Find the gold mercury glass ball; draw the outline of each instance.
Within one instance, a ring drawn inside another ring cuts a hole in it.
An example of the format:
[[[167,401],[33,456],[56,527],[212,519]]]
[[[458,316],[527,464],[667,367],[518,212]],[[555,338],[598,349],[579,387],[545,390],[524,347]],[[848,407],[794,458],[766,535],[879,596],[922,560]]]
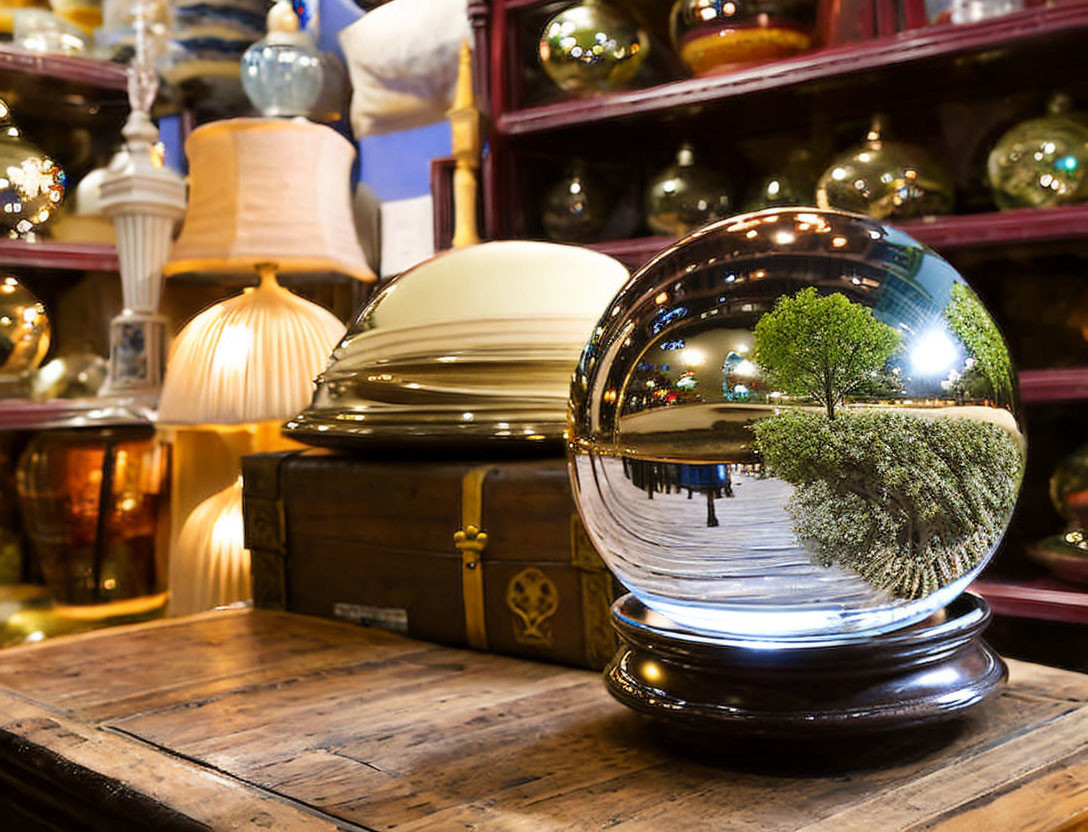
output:
[[[13,237],[30,234],[54,218],[64,198],[66,176],[60,166],[34,145],[24,139],[10,117],[10,109],[4,100],[0,98],[0,226]]]
[[[0,278],[0,376],[21,376],[35,370],[41,362],[49,348],[51,328],[44,306],[17,278],[9,275]]]
[[[552,81],[563,91],[581,94],[609,91],[623,87],[635,77],[648,52],[649,42],[647,34],[620,11],[597,0],[587,0],[581,4],[567,8],[553,17],[545,24],[538,46],[541,65]]]

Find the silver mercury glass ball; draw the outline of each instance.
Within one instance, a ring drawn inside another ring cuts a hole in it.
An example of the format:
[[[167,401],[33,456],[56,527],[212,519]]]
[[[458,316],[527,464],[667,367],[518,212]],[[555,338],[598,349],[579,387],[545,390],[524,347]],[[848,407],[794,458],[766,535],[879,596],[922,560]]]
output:
[[[809,208],[778,208],[721,220],[690,235],[643,267],[608,305],[580,359],[572,385],[568,437],[572,486],[587,532],[615,575],[646,606],[687,630],[740,640],[802,644],[859,640],[922,620],[955,599],[982,570],[1005,534],[1020,489],[1025,460],[1025,439],[1017,407],[1016,380],[1003,336],[977,295],[950,264],[905,234],[861,215]]]

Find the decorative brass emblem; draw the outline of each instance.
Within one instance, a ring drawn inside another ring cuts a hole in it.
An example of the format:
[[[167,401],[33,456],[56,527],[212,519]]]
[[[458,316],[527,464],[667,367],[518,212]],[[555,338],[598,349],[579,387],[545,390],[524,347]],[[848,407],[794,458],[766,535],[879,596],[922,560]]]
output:
[[[508,584],[506,595],[507,606],[515,616],[514,625],[514,633],[516,641],[523,644],[551,647],[553,638],[552,628],[548,620],[558,609],[558,591],[556,585],[539,569],[530,567],[515,575]]]
[[[461,551],[464,568],[472,570],[478,568],[481,551],[486,548],[488,537],[486,532],[480,531],[475,525],[469,525],[463,530],[459,530],[454,535],[455,546]]]

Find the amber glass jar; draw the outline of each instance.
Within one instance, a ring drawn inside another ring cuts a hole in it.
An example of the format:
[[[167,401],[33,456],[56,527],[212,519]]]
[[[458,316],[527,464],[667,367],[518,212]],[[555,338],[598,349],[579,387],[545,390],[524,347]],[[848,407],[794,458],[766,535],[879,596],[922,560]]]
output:
[[[26,531],[45,580],[56,602],[67,604],[96,604],[151,595],[161,590],[161,580],[156,567],[156,532],[160,506],[164,504],[168,455],[165,447],[156,441],[151,426],[48,430],[33,438],[22,455],[17,469],[17,487]]]

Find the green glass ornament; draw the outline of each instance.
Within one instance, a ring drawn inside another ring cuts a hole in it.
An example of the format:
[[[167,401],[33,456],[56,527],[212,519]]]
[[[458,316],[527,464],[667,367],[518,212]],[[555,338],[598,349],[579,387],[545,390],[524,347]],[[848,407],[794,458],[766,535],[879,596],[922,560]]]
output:
[[[879,116],[874,119],[864,143],[843,153],[832,162],[817,182],[816,201],[821,208],[833,208],[865,214],[878,219],[908,219],[926,215],[951,213],[954,204],[952,183],[943,169],[921,147],[884,140],[884,118]]]
[[[586,0],[581,4],[569,7],[548,20],[544,27],[538,46],[540,61],[549,78],[562,90],[577,94],[588,94],[621,88],[631,82],[648,54],[649,42],[647,34],[624,14],[599,0]]]
[[[704,169],[697,164],[692,146],[686,143],[678,151],[675,162],[661,171],[650,181],[645,194],[645,209],[647,226],[656,234],[675,236],[685,235],[696,228],[730,215],[732,202],[724,178],[716,172]]]
[[[1003,210],[1025,207],[1043,207],[1077,203],[1088,200],[1088,123],[1071,112],[1071,99],[1062,93],[1051,97],[1046,116],[1022,122],[1005,133],[995,145],[988,158],[987,173],[995,204]]]

